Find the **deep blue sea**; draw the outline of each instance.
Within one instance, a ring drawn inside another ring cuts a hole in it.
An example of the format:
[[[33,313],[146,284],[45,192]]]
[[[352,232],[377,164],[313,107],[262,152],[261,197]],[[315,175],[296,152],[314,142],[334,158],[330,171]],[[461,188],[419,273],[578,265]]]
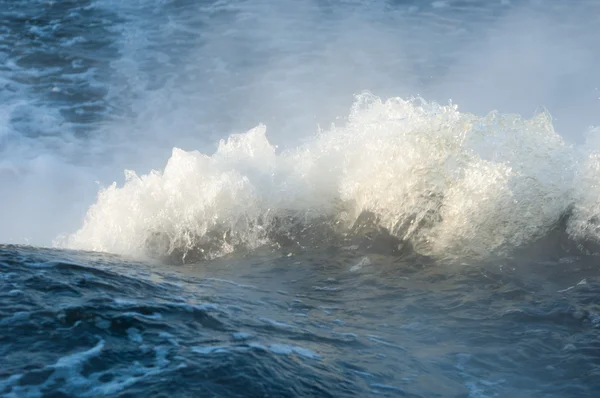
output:
[[[215,0],[0,0],[0,397],[396,397],[529,398],[596,397],[600,395],[600,127],[600,4],[596,1],[536,0]]]

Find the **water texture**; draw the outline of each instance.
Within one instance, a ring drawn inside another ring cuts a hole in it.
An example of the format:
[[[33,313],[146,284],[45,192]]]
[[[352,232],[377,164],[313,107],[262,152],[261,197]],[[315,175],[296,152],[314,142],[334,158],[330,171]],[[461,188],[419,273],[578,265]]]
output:
[[[76,1],[0,0],[0,359],[0,396],[13,397],[188,397],[595,397],[600,386],[600,269],[600,142],[599,138],[598,2],[534,1],[285,1],[96,0]]]

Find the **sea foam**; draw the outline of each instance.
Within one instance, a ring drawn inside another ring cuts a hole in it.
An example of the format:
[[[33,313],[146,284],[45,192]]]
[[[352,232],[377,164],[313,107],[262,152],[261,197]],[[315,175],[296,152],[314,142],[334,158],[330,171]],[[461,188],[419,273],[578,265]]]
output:
[[[74,233],[57,240],[56,245],[68,248],[103,251],[135,256],[175,256],[184,260],[191,252],[209,258],[229,253],[240,247],[251,249],[274,241],[283,232],[293,240],[297,237],[289,231],[306,230],[315,225],[327,225],[326,234],[346,234],[363,214],[369,214],[373,222],[400,241],[407,241],[418,253],[443,258],[478,258],[494,255],[504,255],[545,235],[569,211],[568,232],[577,239],[600,239],[595,219],[600,210],[600,191],[595,183],[600,169],[600,155],[593,151],[585,153],[569,144],[555,131],[549,113],[541,112],[528,119],[516,115],[493,112],[483,116],[460,112],[455,104],[443,105],[419,99],[392,98],[384,100],[369,93],[359,94],[345,123],[322,130],[298,147],[279,150],[268,141],[264,124],[222,141],[213,155],[174,149],[163,171],[153,171],[143,176],[127,170],[124,186],[111,185],[99,192],[97,202],[90,207],[82,227]]]

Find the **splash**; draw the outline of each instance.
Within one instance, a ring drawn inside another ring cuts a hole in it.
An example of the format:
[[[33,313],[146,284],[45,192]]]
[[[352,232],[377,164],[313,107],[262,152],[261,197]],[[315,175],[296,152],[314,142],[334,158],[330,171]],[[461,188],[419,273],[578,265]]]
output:
[[[576,176],[574,198],[574,203],[571,216],[567,225],[567,232],[574,238],[580,241],[586,241],[596,243],[600,243],[600,149],[600,137],[598,129],[591,129],[588,141],[585,146],[586,151]]]
[[[164,170],[141,176],[126,170],[126,182],[121,188],[114,184],[100,191],[97,201],[89,210],[80,230],[57,241],[56,245],[70,248],[111,252],[135,256],[176,256],[182,259],[194,252],[211,259],[242,247],[251,249],[269,243],[281,243],[281,236],[296,242],[300,233],[311,234],[321,231],[322,236],[346,236],[367,213],[374,224],[400,242],[409,242],[418,253],[443,258],[478,258],[494,255],[504,255],[545,235],[574,207],[575,215],[568,228],[573,235],[590,237],[589,219],[600,212],[598,194],[590,199],[576,181],[588,186],[598,171],[598,156],[589,156],[588,174],[578,172],[579,153],[554,131],[550,115],[544,111],[530,119],[492,112],[482,117],[460,111],[453,103],[445,106],[419,99],[392,98],[385,101],[367,92],[357,96],[346,124],[323,130],[299,147],[279,151],[266,139],[266,126],[260,125],[244,134],[234,135],[221,142],[213,155],[185,151],[175,148]]]

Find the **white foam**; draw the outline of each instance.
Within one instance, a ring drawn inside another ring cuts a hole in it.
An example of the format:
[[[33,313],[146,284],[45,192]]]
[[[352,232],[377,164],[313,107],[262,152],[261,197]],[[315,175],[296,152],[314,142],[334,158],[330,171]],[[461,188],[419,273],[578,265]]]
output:
[[[291,329],[296,327],[294,326],[286,323],[280,322],[270,319],[261,317],[259,320],[264,323],[268,324],[275,327],[286,329]]]
[[[253,338],[255,336],[251,334],[244,332],[235,332],[231,334],[233,339],[238,341],[243,340],[248,340]]]
[[[267,351],[267,347],[259,343],[255,343],[253,342],[248,345],[251,348],[262,351]]]
[[[85,397],[91,397],[113,395],[138,382],[149,377],[155,376],[165,371],[170,362],[167,358],[168,350],[165,346],[154,347],[155,357],[155,363],[147,367],[135,362],[104,371],[94,372],[84,375],[84,366],[89,360],[102,354],[104,347],[104,341],[100,340],[96,346],[84,351],[79,351],[61,358],[54,364],[46,367],[54,370],[41,385],[19,385],[19,381],[24,375],[20,374],[12,376],[5,380],[0,380],[0,391],[11,387],[11,392],[6,396],[25,397],[37,397],[42,396],[41,391],[50,388],[56,389],[58,384],[59,388],[69,395]],[[103,380],[104,375],[110,375],[110,381]],[[185,366],[181,363],[177,368]]]
[[[202,355],[207,355],[221,353],[225,353],[233,351],[245,351],[249,349],[267,350],[275,354],[282,355],[289,355],[296,354],[303,357],[313,359],[322,358],[312,350],[301,347],[284,344],[272,344],[267,347],[258,343],[250,343],[247,347],[241,346],[201,346],[191,348],[193,352]]]
[[[591,156],[576,198],[573,183],[578,171],[578,153],[555,132],[549,114],[541,113],[529,119],[492,112],[482,117],[458,111],[456,106],[393,98],[386,101],[367,93],[359,95],[346,124],[322,131],[302,146],[278,153],[266,138],[266,127],[261,125],[243,134],[229,136],[212,156],[175,149],[164,170],[140,176],[128,170],[124,186],[113,185],[99,192],[98,201],[89,209],[83,227],[57,245],[76,249],[99,250],[136,256],[177,254],[184,258],[189,251],[201,250],[208,258],[228,253],[240,246],[252,248],[266,243],[277,219],[285,224],[286,216],[295,215],[294,222],[309,225],[324,217],[336,220],[340,228],[350,227],[363,211],[375,213],[380,224],[398,238],[411,241],[418,252],[434,256],[463,258],[505,254],[544,235],[577,200],[577,222],[570,224],[573,235],[595,235],[584,227],[600,210],[600,190],[588,190],[600,168],[600,159]]]
[[[592,129],[590,133],[589,139],[585,146],[587,155],[578,171],[575,184],[573,213],[568,222],[568,231],[572,236],[582,239],[589,239],[600,243],[600,188],[597,183],[600,178],[600,129]]]
[[[154,313],[150,315],[143,314],[138,312],[126,312],[121,315],[124,317],[130,317],[147,319],[154,320],[158,320],[162,319],[162,315],[159,313]]]
[[[83,365],[90,359],[100,355],[104,347],[104,341],[100,340],[95,346],[88,350],[78,352],[59,358],[55,364],[47,367],[54,370],[45,382],[41,386],[21,385],[18,383],[24,375],[20,374],[14,375],[5,380],[0,380],[0,392],[7,388],[11,388],[11,392],[5,396],[14,397],[38,397],[42,396],[41,391],[46,387],[51,386],[62,379],[69,383],[69,389],[85,389],[91,385],[90,381],[81,375]]]
[[[389,342],[381,339],[379,336],[373,335],[366,335],[367,339],[370,341],[387,346],[399,349],[403,351],[407,351],[407,349],[403,347]]]
[[[371,260],[367,257],[363,257],[358,263],[354,265],[350,268],[350,272],[355,272],[361,269],[365,266],[371,265]]]
[[[112,323],[111,321],[97,316],[95,319],[94,324],[95,322],[95,326],[101,329],[108,329],[111,327]]]
[[[126,332],[130,341],[138,343],[142,344],[141,343],[143,342],[143,338],[138,329],[133,327],[127,329]]]
[[[31,315],[30,312],[20,311],[19,312],[15,312],[12,316],[0,320],[0,325],[8,325],[21,322],[24,321],[29,320]]]
[[[320,356],[314,352],[308,349],[300,347],[283,344],[273,344],[268,347],[270,351],[276,354],[283,355],[287,355],[296,354],[307,358],[316,359],[320,358]]]
[[[99,355],[102,351],[104,347],[104,341],[100,340],[97,345],[90,349],[85,351],[79,352],[60,358],[54,366],[55,369],[66,369],[71,370],[80,368],[84,363],[90,359]]]
[[[192,351],[199,354],[204,355],[215,353],[223,353],[227,352],[234,347],[222,346],[205,346],[203,347],[192,347]]]

